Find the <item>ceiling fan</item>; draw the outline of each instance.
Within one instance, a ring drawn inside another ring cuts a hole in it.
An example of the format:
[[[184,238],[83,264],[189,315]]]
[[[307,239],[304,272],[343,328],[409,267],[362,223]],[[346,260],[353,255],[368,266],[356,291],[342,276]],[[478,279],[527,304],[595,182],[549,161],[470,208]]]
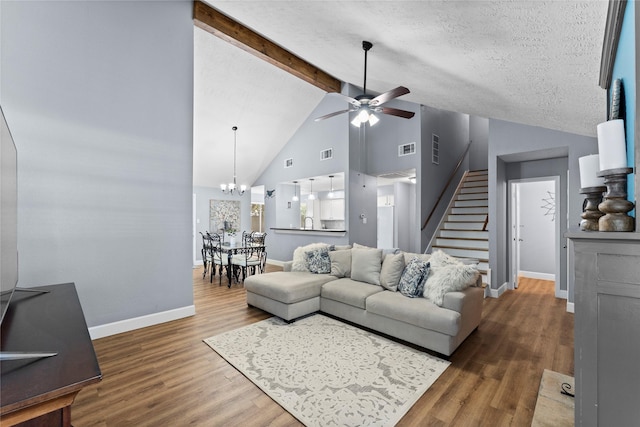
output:
[[[367,59],[367,53],[373,46],[372,42],[363,41],[362,46],[365,53],[364,58],[364,77],[363,94],[359,95],[354,98],[338,93],[331,93],[328,95],[340,97],[347,101],[352,105],[347,109],[338,111],[316,118],[315,121],[323,120],[345,113],[360,111],[351,123],[356,126],[360,125],[367,122],[372,126],[380,120],[372,113],[379,113],[386,114],[408,119],[412,118],[415,114],[414,112],[388,107],[382,106],[384,103],[411,92],[408,88],[401,86],[374,97],[374,96],[366,93]]]

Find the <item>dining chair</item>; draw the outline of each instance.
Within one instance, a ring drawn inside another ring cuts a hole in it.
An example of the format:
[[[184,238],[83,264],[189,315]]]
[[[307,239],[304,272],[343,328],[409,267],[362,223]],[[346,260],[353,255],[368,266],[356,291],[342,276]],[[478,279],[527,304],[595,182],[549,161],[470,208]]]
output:
[[[215,269],[217,265],[219,276],[219,285],[221,285],[223,273],[223,269],[229,269],[228,255],[227,251],[222,249],[222,240],[219,234],[213,233],[215,234],[209,234],[211,241],[210,254],[211,252],[211,264],[212,262],[210,280],[211,284],[215,273]]]
[[[201,254],[204,268],[202,277],[203,279],[207,276],[208,270],[211,266],[211,247],[212,243],[208,232],[206,232],[207,236],[201,232],[202,240],[202,245]]]
[[[251,244],[263,246],[265,246],[267,233],[265,232],[261,232],[253,231],[250,236]]]
[[[243,245],[243,247],[238,249],[238,253],[232,256],[231,261],[232,265],[242,269],[242,281],[244,281],[249,271],[255,272],[257,270],[264,271],[263,265],[264,263],[265,247],[250,243]]]

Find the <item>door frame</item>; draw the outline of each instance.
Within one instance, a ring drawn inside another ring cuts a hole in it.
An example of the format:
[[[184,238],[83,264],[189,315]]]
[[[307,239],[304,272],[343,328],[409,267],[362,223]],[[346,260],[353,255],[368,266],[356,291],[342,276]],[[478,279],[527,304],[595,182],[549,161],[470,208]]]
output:
[[[517,276],[519,271],[516,271],[516,266],[519,270],[519,246],[515,240],[519,237],[514,235],[514,228],[517,222],[519,206],[518,193],[515,189],[518,184],[533,182],[542,182],[553,181],[555,194],[556,208],[555,225],[554,229],[555,257],[554,267],[555,275],[555,297],[560,298],[567,299],[566,292],[560,291],[561,277],[560,257],[562,238],[560,230],[560,190],[560,176],[546,176],[544,177],[514,179],[508,180],[508,200],[510,204],[509,210],[508,227],[508,238],[511,243],[509,246],[509,274],[508,289],[513,289],[517,288]]]

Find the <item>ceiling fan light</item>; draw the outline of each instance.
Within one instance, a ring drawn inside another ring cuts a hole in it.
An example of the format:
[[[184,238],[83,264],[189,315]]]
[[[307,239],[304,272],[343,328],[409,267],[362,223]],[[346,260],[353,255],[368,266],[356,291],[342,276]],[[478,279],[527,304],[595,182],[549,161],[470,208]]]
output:
[[[351,122],[352,125],[356,127],[360,127],[361,124],[360,119],[358,115],[356,115],[356,116]]]
[[[361,123],[364,123],[369,120],[369,113],[365,108],[358,113],[358,117]]]
[[[379,122],[379,119],[373,114],[372,113],[369,117],[369,122],[370,126],[372,126]]]

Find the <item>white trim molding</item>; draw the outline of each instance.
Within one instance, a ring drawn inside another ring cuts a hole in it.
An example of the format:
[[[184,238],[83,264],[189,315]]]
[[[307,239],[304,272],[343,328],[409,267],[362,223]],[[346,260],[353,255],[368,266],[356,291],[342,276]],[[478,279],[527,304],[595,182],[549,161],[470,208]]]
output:
[[[195,315],[195,305],[188,306],[147,315],[88,328],[91,339],[93,340],[121,333],[176,320],[188,317]]]
[[[567,302],[566,311],[570,313],[575,313],[574,308],[574,303],[570,302]]]
[[[487,296],[494,298],[499,298],[508,288],[509,284],[508,282],[504,282],[502,286],[501,285],[498,289],[488,288],[487,287],[488,291],[489,292]]]
[[[270,264],[275,265],[283,268],[285,261],[276,260],[274,259],[269,259],[269,257],[266,261],[267,264]]]
[[[518,275],[524,277],[528,278],[544,280],[555,281],[555,274],[526,271],[520,270]]]

